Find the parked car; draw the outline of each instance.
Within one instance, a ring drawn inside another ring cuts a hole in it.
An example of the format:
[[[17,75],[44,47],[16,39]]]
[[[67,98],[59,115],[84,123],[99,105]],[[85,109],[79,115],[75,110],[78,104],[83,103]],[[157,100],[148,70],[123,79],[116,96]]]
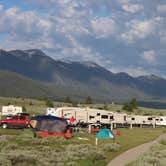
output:
[[[30,121],[29,116],[19,115],[17,116],[12,116],[12,117],[0,120],[0,126],[5,129],[8,128],[23,128],[30,127]]]

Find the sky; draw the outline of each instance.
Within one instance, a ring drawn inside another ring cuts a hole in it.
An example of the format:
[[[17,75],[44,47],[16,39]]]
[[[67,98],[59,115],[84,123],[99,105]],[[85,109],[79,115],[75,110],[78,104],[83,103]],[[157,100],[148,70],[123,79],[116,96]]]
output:
[[[41,49],[49,56],[55,59],[77,61],[92,61],[104,67],[113,72],[126,72],[133,76],[153,74],[164,77],[166,78],[166,0],[0,0],[0,49],[10,50],[17,49]]]

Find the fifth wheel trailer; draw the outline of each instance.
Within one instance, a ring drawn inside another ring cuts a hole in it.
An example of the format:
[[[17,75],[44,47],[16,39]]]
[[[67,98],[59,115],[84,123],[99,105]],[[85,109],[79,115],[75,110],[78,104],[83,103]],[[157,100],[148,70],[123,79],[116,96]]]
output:
[[[95,109],[91,108],[73,107],[61,107],[59,108],[48,108],[46,114],[49,115],[60,117],[64,117],[66,119],[70,119],[72,116],[75,120],[75,123],[88,124],[98,123],[103,124],[107,124],[115,127],[118,126],[154,126],[152,127],[159,126],[166,126],[166,116],[154,116],[134,115],[128,115],[125,113],[120,113],[103,110]]]
[[[65,117],[63,118],[69,119],[72,117],[74,117],[76,119],[76,123],[83,123],[90,124],[94,123],[109,124],[115,123],[118,124],[123,124],[127,123],[127,114],[121,113],[117,113],[104,110],[95,109],[89,108],[69,107],[61,107],[59,108],[48,108],[46,114],[49,115],[60,117]]]

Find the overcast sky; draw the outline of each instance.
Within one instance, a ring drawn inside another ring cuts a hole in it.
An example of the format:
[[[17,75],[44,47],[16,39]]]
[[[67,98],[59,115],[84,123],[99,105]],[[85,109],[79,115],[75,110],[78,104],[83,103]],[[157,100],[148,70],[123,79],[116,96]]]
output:
[[[136,76],[138,75],[155,74],[166,77],[166,0],[0,0],[0,48],[8,50],[15,49],[31,49],[36,48],[41,49],[48,55],[56,59],[60,59],[82,61],[93,61],[105,67],[113,72],[127,72],[132,75]]]

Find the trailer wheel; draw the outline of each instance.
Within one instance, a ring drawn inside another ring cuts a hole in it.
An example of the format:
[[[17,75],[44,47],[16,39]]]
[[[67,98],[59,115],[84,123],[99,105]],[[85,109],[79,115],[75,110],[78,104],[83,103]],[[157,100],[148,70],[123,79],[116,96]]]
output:
[[[6,129],[8,127],[6,123],[3,123],[2,126],[3,129]]]

